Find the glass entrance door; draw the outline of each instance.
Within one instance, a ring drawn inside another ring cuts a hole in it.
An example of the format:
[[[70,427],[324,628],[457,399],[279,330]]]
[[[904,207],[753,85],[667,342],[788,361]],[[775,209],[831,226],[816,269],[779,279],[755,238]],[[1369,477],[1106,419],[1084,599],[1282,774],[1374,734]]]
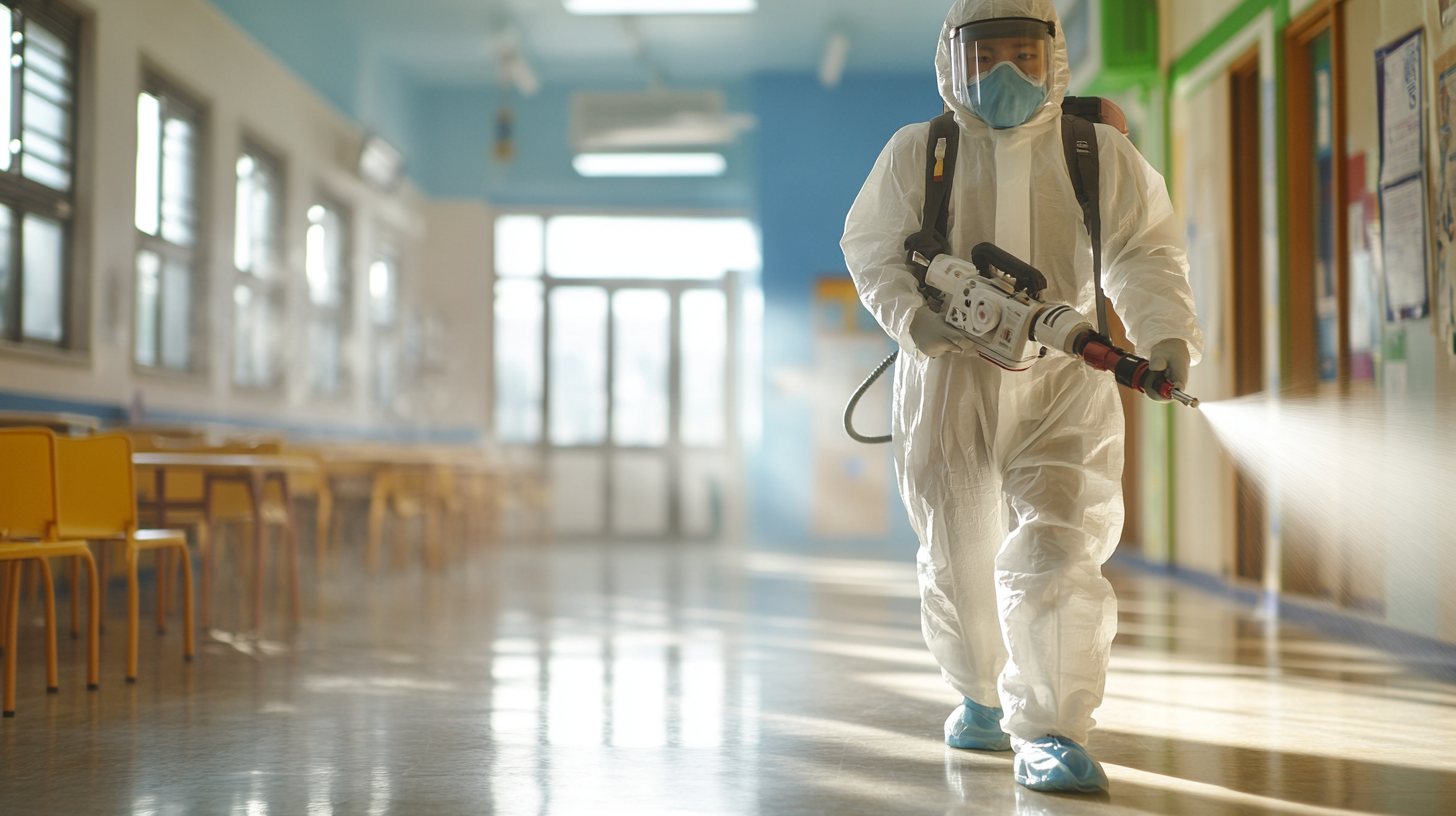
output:
[[[498,217],[495,226],[494,344],[496,440],[520,453],[538,451],[549,473],[554,533],[563,537],[688,538],[714,536],[737,507],[737,420],[736,416],[738,272],[754,273],[760,265],[757,229],[744,218],[509,214]]]
[[[730,471],[731,335],[731,276],[719,282],[598,280],[548,281],[546,302],[548,393],[545,403],[556,533],[562,536],[644,538],[709,536],[718,530]]]

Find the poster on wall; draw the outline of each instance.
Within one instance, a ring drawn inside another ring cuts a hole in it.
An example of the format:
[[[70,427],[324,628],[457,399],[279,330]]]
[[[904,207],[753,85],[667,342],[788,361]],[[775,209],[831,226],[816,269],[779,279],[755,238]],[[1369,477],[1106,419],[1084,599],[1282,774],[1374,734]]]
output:
[[[1387,317],[1391,322],[1424,318],[1430,314],[1429,267],[1423,104],[1424,97],[1422,51],[1423,29],[1419,29],[1376,52],[1377,91],[1379,106],[1381,161],[1379,187],[1383,240],[1383,254],[1386,288]]]
[[[1438,181],[1435,214],[1437,286],[1436,290],[1438,329],[1449,357],[1456,362],[1456,49],[1451,49],[1436,62],[1439,75],[1437,91],[1437,135],[1439,146]]]

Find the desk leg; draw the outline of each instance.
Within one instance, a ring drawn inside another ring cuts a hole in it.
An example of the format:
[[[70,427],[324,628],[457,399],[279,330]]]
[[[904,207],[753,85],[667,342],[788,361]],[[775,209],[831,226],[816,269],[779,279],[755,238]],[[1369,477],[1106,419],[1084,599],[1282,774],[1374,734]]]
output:
[[[266,536],[266,529],[263,510],[264,481],[259,474],[250,474],[248,483],[254,526],[253,629],[260,637],[262,632],[265,575],[264,568],[264,551]]]
[[[290,605],[292,620],[295,625],[300,622],[300,586],[298,540],[298,531],[296,507],[287,473],[279,473],[277,477],[279,481],[288,519],[288,568],[290,583]]]

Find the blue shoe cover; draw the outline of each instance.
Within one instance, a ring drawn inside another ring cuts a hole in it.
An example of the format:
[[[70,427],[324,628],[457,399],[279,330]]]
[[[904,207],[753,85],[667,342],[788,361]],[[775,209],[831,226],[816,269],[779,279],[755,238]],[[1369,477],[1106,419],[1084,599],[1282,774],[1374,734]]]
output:
[[[1062,738],[1049,736],[1030,742],[1016,753],[1014,764],[1014,778],[1017,783],[1034,790],[1048,792],[1071,792],[1090,793],[1108,790],[1109,782],[1100,764],[1093,760],[1084,748],[1076,743]]]
[[[1010,749],[1010,739],[999,726],[1004,710],[980,705],[966,697],[963,704],[955,709],[945,723],[945,741],[949,747],[985,751],[1005,751]]]

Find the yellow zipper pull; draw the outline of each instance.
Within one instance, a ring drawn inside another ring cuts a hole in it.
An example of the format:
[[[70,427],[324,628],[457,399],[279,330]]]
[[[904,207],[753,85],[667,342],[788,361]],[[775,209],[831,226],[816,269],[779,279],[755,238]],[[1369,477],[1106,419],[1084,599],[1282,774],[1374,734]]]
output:
[[[934,168],[933,179],[934,183],[943,181],[944,173],[944,161],[947,151],[947,138],[939,138],[935,151],[936,163]]]

